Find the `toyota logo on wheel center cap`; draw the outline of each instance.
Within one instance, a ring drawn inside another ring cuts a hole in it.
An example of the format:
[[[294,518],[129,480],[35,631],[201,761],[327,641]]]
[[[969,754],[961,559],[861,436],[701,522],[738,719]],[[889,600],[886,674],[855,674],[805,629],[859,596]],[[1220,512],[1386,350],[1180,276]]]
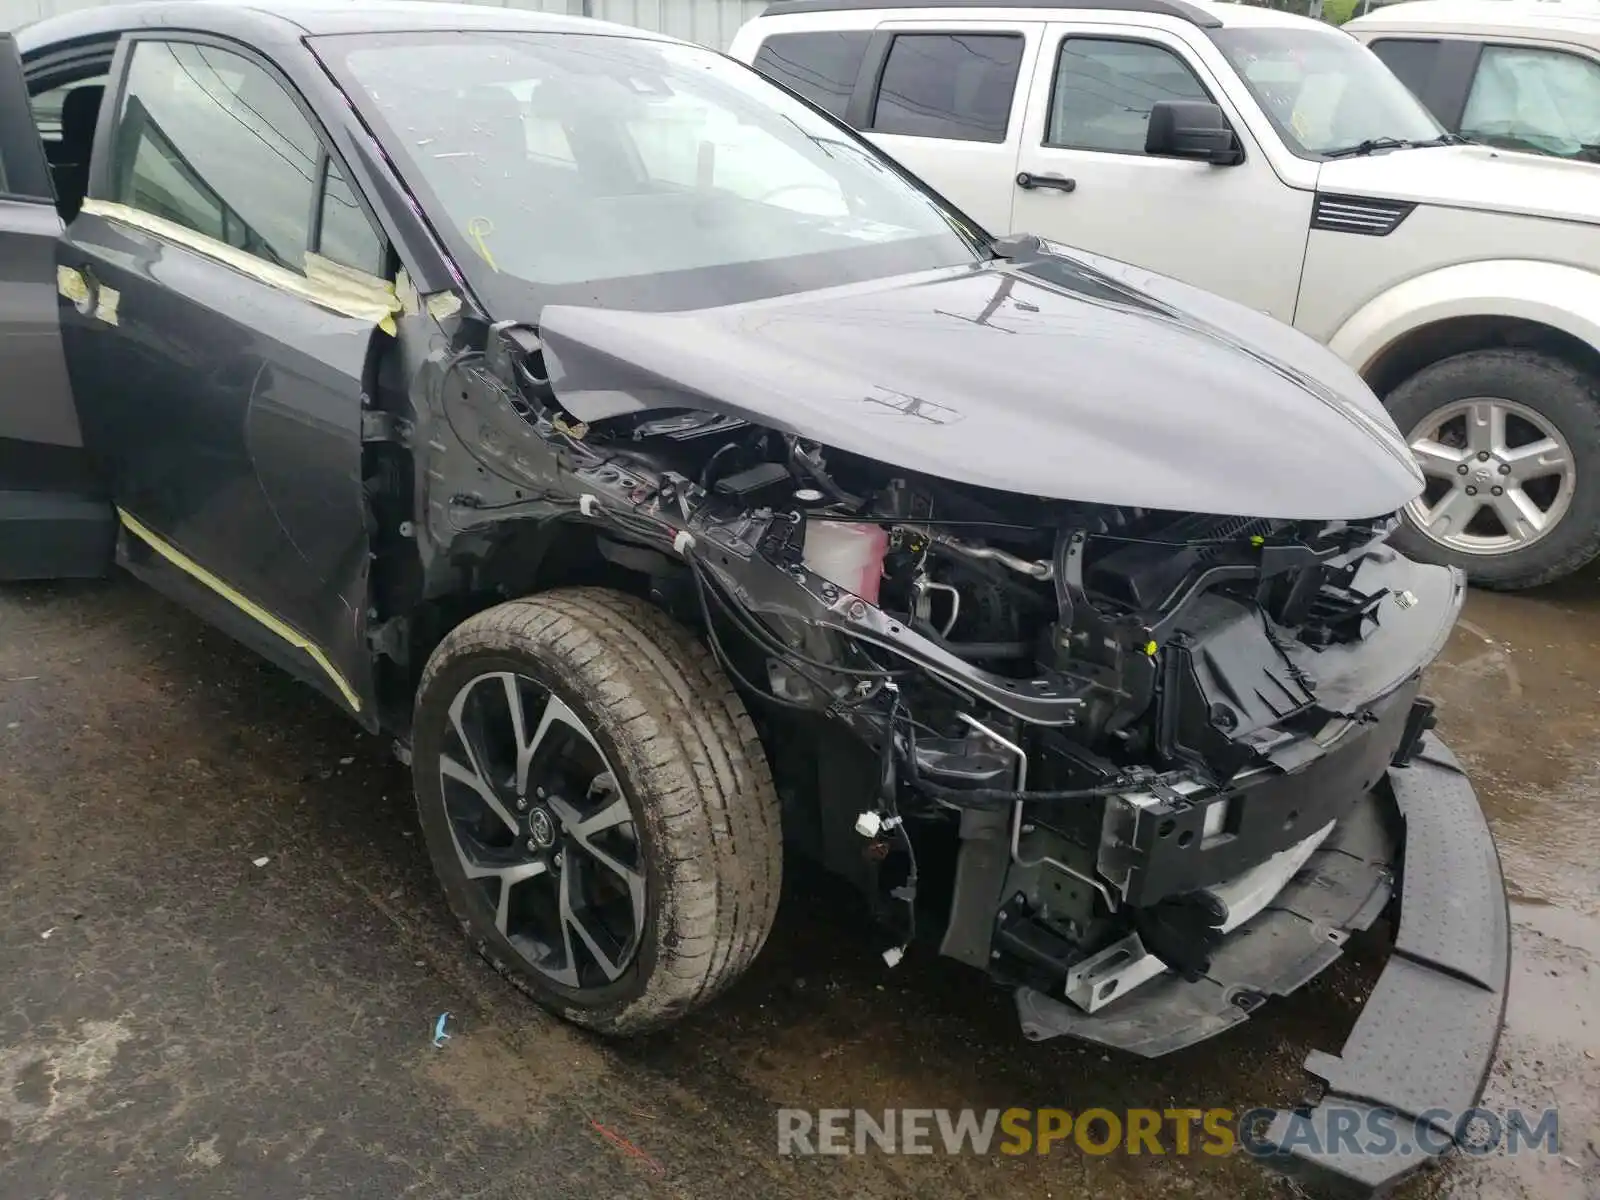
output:
[[[530,811],[528,818],[528,836],[541,849],[550,847],[554,843],[556,833],[555,824],[549,812],[543,808],[536,808]]]

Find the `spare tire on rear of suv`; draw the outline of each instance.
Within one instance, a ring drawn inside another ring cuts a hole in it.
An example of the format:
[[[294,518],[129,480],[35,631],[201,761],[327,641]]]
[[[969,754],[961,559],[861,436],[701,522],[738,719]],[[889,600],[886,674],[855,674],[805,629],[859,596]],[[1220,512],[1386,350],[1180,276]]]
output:
[[[1600,381],[1564,360],[1532,349],[1473,350],[1429,365],[1396,387],[1385,402],[1428,479],[1424,495],[1407,507],[1392,541],[1413,558],[1461,567],[1475,585],[1506,590],[1532,587],[1569,575],[1600,555]]]

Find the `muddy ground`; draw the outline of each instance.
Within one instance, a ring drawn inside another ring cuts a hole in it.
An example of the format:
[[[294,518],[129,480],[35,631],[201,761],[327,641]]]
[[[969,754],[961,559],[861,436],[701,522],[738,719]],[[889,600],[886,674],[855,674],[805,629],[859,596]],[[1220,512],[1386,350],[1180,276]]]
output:
[[[1304,1052],[1338,1047],[1382,958],[1372,947],[1225,1037],[1152,1064],[1062,1042],[1025,1046],[1006,998],[955,965],[918,954],[890,973],[852,910],[811,879],[791,881],[773,938],[751,974],[723,1000],[671,1033],[623,1046],[600,1043],[538,1012],[467,951],[431,880],[403,768],[323,701],[144,588],[122,578],[105,584],[0,589],[0,1197],[232,1197],[795,1196],[1262,1197],[1298,1194],[1239,1157],[1089,1157],[1070,1149],[1046,1156],[785,1158],[776,1153],[776,1107],[1233,1107],[1291,1103],[1305,1092]],[[1433,681],[1445,734],[1472,770],[1497,833],[1514,902],[1515,971],[1509,1021],[1486,1104],[1561,1109],[1560,1154],[1461,1160],[1406,1187],[1407,1197],[1600,1198],[1600,579],[1521,596],[1474,595]],[[431,1045],[435,1017],[449,1009],[459,1021],[442,1050]]]

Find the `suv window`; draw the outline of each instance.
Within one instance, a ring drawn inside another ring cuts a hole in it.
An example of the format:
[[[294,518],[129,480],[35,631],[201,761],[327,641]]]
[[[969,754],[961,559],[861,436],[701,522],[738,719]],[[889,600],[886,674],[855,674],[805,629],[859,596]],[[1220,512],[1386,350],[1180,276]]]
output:
[[[1210,100],[1210,96],[1187,65],[1172,51],[1154,44],[1127,40],[1072,37],[1064,40],[1059,51],[1046,144],[1065,148],[1143,154],[1151,107],[1162,100]]]
[[[776,34],[764,41],[753,62],[757,69],[836,117],[842,117],[858,77],[871,35],[869,30],[852,31]]]
[[[1368,46],[1400,80],[1420,99],[1426,99],[1429,83],[1438,60],[1441,44],[1438,40],[1401,39],[1394,38],[1375,41]]]
[[[1466,137],[1492,145],[1591,160],[1600,159],[1600,64],[1571,53],[1546,49],[1491,45],[1484,48],[1462,117],[1460,132]]]
[[[282,267],[301,272],[311,241],[311,212],[323,150],[319,138],[294,100],[269,73],[240,55],[207,45],[145,41],[134,48],[113,154],[110,199],[173,222]],[[346,265],[372,271],[381,269],[381,247],[347,183],[330,161],[320,205],[325,253]]]
[[[894,36],[886,60],[870,128],[876,132],[957,140],[1004,143],[1024,46],[1021,35],[951,34],[905,34]]]

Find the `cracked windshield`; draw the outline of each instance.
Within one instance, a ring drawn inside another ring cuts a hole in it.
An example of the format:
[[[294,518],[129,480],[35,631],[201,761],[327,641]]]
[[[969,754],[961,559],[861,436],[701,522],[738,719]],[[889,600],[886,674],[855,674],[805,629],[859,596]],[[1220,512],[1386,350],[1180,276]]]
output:
[[[323,40],[318,48],[330,61],[342,52],[342,66],[405,157],[399,167],[453,247],[474,284],[489,295],[652,308],[693,308],[975,261],[975,235],[843,129],[737,63],[699,48],[618,37],[496,34],[491,38],[419,35]]]

